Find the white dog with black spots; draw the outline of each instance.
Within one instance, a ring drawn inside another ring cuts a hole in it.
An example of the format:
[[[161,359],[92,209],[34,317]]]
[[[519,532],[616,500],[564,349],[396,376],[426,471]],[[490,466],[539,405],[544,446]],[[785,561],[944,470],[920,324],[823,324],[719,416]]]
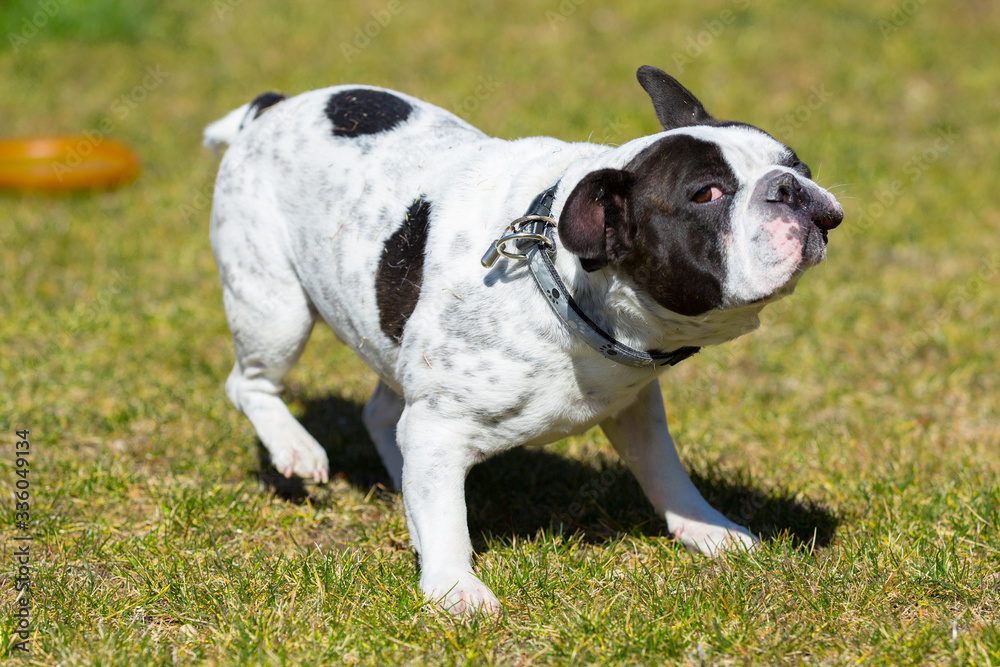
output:
[[[668,429],[658,379],[667,366],[618,364],[572,331],[550,305],[524,262],[504,257],[487,270],[479,258],[540,193],[555,185],[550,215],[557,223],[552,261],[570,296],[596,327],[624,346],[654,353],[719,344],[755,329],[763,306],[792,292],[803,271],[824,259],[828,232],[842,220],[843,210],[790,149],[757,127],[713,119],[689,91],[657,68],[645,66],[638,73],[664,131],[616,147],[539,137],[508,141],[489,137],[451,113],[407,95],[367,86],[338,86],[290,97],[267,93],[205,129],[206,146],[229,144],[216,181],[210,232],[237,358],[225,392],[251,422],[279,472],[325,483],[330,469],[325,450],[294,418],[281,398],[283,378],[299,357],[318,317],[381,378],[362,416],[390,476],[403,495],[411,542],[420,556],[420,588],[428,599],[455,613],[498,612],[498,598],[473,572],[464,493],[465,475],[474,464],[511,447],[545,444],[599,424],[679,543],[710,556],[730,547],[752,548],[757,539],[706,503],[683,469]]]

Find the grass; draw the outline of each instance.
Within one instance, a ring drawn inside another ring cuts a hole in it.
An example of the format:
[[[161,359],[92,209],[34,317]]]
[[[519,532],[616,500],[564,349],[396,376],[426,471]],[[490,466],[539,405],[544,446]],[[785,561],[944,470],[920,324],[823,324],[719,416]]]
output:
[[[68,196],[0,194],[0,481],[14,485],[14,429],[32,430],[34,624],[30,654],[12,651],[14,502],[3,495],[0,642],[11,664],[599,664],[1000,664],[1000,434],[996,340],[1000,233],[994,186],[1000,167],[1000,71],[995,62],[996,3],[945,5],[861,1],[763,4],[713,1],[696,5],[402,1],[368,44],[353,41],[390,5],[374,0],[348,7],[262,0],[154,3],[64,2],[25,44],[12,39],[43,4],[19,0],[0,7],[0,117],[7,136],[101,128],[135,146],[145,160],[142,178],[120,191]],[[298,91],[349,81],[388,85],[454,110],[497,137],[543,134],[616,143],[657,130],[655,116],[632,75],[645,62],[673,71],[716,115],[756,123],[790,144],[840,196],[848,217],[831,236],[830,257],[789,299],[766,310],[761,332],[700,355],[668,372],[663,391],[681,453],[702,492],[721,510],[770,538],[760,551],[710,561],[685,554],[669,537],[598,431],[539,449],[513,452],[474,469],[467,486],[478,568],[506,606],[501,618],[460,623],[422,607],[400,499],[392,493],[358,417],[375,379],[326,329],[319,330],[287,383],[293,409],[329,450],[334,476],[328,487],[303,490],[281,486],[263,464],[252,430],[222,394],[232,355],[206,229],[215,161],[199,147],[201,127],[264,90]],[[484,78],[494,90],[475,97]]]

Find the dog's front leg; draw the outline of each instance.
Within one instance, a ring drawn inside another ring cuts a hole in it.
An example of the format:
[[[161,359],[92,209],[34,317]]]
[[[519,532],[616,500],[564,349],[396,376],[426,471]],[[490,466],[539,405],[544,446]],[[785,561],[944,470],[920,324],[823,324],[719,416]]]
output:
[[[682,465],[669,431],[658,381],[654,380],[640,391],[635,402],[617,415],[602,422],[601,427],[618,453],[634,474],[658,514],[665,517],[670,531],[687,549],[709,555],[714,555],[733,546],[752,547],[757,541],[747,529],[730,521],[706,502],[691,481]]]
[[[449,425],[423,403],[418,403],[405,408],[398,424],[397,435],[403,454],[402,490],[410,538],[420,558],[420,587],[425,597],[447,611],[456,614],[473,614],[480,610],[495,614],[500,610],[499,602],[493,593],[473,572],[471,543],[468,530],[465,497],[465,480],[467,472],[476,461],[475,453],[459,425]]]

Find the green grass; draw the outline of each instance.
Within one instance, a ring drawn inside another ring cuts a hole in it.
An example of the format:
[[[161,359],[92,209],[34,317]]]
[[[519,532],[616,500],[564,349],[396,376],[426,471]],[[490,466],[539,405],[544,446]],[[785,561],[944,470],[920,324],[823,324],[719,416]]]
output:
[[[150,36],[148,28],[154,23],[153,4],[147,0],[9,0],[0,7],[0,32],[5,38],[0,44],[0,50],[11,49],[15,52],[32,49],[32,44],[53,39],[61,42],[68,40],[96,43],[115,41],[133,43]]]
[[[145,160],[142,178],[120,191],[68,196],[0,194],[0,484],[14,487],[14,429],[31,428],[35,595],[33,649],[25,658],[11,651],[15,524],[10,494],[3,500],[0,639],[11,664],[564,664],[1000,664],[1000,438],[997,330],[1000,224],[995,192],[1000,165],[1000,79],[995,40],[1000,11],[994,2],[951,5],[890,2],[742,3],[436,3],[402,0],[397,14],[348,62],[343,49],[387,3],[238,2],[64,3],[25,45],[9,40],[41,4],[19,0],[0,7],[0,131],[7,135],[84,131],[111,122],[110,136],[133,144]],[[717,116],[753,122],[788,142],[840,196],[848,217],[832,235],[828,262],[804,279],[795,295],[765,312],[761,332],[701,354],[667,373],[663,393],[682,456],[701,490],[717,507],[771,539],[757,552],[708,561],[679,550],[598,431],[539,449],[513,452],[474,469],[468,483],[470,520],[479,570],[506,606],[501,618],[459,623],[422,606],[400,498],[392,493],[358,417],[375,379],[326,329],[319,330],[287,383],[290,403],[330,452],[333,480],[304,497],[262,468],[252,429],[222,393],[233,357],[207,234],[209,197],[217,162],[199,146],[201,127],[265,90],[299,91],[348,81],[386,85],[433,101],[501,138],[537,134],[620,143],[658,128],[633,70],[647,62],[677,74]],[[497,85],[487,98],[465,106],[483,76]]]

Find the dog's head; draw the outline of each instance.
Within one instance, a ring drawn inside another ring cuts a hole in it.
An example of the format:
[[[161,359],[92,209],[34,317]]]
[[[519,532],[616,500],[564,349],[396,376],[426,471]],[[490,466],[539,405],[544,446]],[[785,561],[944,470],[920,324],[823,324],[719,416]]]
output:
[[[592,171],[576,184],[562,209],[558,227],[562,246],[578,256],[584,269],[591,272],[609,266],[620,267],[644,291],[665,308],[682,315],[694,315],[761,302],[790,293],[802,272],[825,258],[828,231],[840,224],[844,211],[833,196],[814,182],[810,170],[791,149],[753,125],[715,120],[689,90],[661,70],[646,65],[638,70],[638,80],[651,98],[664,132],[651,138],[622,168]]]

